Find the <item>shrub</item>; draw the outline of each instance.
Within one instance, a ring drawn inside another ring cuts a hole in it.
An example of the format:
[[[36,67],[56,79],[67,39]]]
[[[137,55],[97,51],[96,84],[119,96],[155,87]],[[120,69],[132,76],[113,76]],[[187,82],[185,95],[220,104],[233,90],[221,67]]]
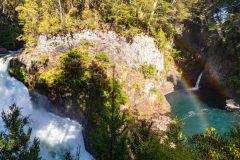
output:
[[[66,73],[73,76],[76,75],[77,75],[82,72],[82,70],[87,68],[88,65],[91,60],[91,59],[87,53],[81,50],[79,50],[75,48],[71,50],[62,56],[60,58],[61,67],[64,71]]]
[[[137,83],[135,83],[134,82],[133,87],[138,94],[141,95],[143,91],[143,89],[141,85]]]
[[[38,83],[42,84],[46,84],[49,87],[53,87],[57,82],[63,73],[63,71],[59,69],[55,68],[53,68],[40,74],[38,78]]]
[[[95,57],[98,61],[103,62],[109,62],[110,61],[108,55],[104,52],[100,52],[98,53],[97,53]]]
[[[153,87],[149,90],[149,94],[155,94],[157,96],[157,100],[159,104],[163,104],[165,101],[166,100],[165,97],[159,89],[155,87]]]
[[[49,61],[49,57],[46,55],[41,57],[40,57],[39,61],[42,65],[46,65]]]
[[[147,79],[154,78],[156,75],[157,71],[156,66],[152,64],[148,65],[149,64],[145,63],[141,66],[141,69],[145,79]]]
[[[11,61],[10,64],[9,68],[8,70],[10,74],[15,76],[17,79],[23,82],[27,82],[28,81],[28,77],[29,75],[27,70],[25,66],[20,63],[15,61]]]

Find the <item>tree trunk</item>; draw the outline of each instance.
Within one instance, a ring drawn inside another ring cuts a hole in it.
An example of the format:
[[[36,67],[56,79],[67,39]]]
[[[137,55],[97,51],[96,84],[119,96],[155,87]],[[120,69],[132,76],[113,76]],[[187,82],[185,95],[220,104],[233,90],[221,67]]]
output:
[[[111,126],[110,131],[111,129],[110,133],[111,131],[110,136],[110,160],[114,160],[114,149],[115,135],[116,129],[115,131],[114,122],[115,106],[115,64],[113,67],[113,74],[112,72],[113,76],[112,74],[113,78],[113,86],[111,98],[112,99],[111,110],[111,124],[110,128]]]
[[[5,1],[3,1],[2,4],[2,9],[3,15],[5,12],[5,5],[4,7]]]
[[[155,10],[157,6],[158,2],[158,0],[155,0],[152,10],[149,20],[147,24],[147,34],[151,33],[150,32],[150,28],[152,17],[154,16]]]
[[[62,7],[61,0],[58,0],[59,5],[60,17],[61,21],[61,25],[63,25],[63,14]]]

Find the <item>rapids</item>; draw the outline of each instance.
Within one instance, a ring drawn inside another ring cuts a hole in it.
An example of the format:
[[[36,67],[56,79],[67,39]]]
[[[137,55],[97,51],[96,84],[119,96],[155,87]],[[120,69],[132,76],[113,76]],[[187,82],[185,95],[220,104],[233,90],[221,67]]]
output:
[[[81,125],[75,121],[71,120],[67,118],[62,118],[46,111],[43,107],[39,108],[35,107],[34,106],[28,91],[24,84],[18,81],[14,78],[9,76],[7,69],[11,56],[6,57],[0,58],[0,111],[7,111],[9,106],[15,103],[17,106],[22,108],[22,113],[25,117],[30,115],[31,122],[30,126],[32,129],[32,135],[31,139],[37,137],[40,141],[40,154],[43,160],[57,160],[61,159],[66,150],[70,151],[72,155],[75,155],[79,146],[80,149],[80,160],[93,160],[92,156],[85,150],[83,137],[82,132],[83,129]],[[0,117],[0,131],[3,131],[3,123]]]

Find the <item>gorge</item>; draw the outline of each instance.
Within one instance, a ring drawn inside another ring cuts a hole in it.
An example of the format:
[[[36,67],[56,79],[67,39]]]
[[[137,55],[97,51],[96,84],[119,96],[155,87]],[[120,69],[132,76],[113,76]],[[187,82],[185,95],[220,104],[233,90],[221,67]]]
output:
[[[0,0],[0,113],[0,160],[149,160],[236,160],[240,159],[240,16],[240,0],[234,0],[121,0]]]

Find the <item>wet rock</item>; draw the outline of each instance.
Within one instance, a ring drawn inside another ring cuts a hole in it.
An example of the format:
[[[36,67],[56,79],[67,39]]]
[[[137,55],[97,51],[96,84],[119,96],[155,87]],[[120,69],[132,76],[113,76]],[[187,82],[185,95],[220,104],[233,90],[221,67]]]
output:
[[[240,105],[236,103],[233,99],[230,99],[226,100],[226,108],[227,110],[232,112],[236,111],[240,111]]]

